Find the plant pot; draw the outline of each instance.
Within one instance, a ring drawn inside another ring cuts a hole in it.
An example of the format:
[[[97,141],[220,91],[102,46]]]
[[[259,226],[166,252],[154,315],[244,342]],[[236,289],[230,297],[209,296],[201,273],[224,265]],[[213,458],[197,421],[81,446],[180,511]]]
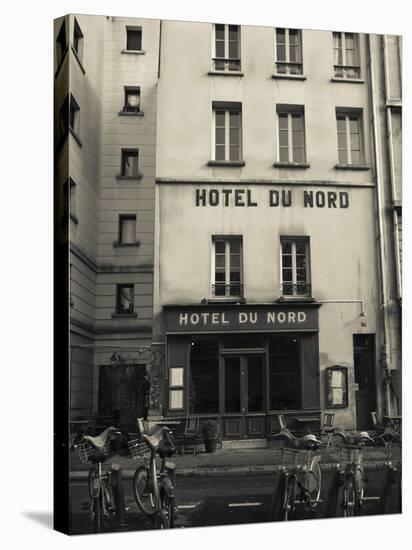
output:
[[[216,450],[218,439],[216,438],[214,439],[206,439],[204,440],[205,448],[206,453],[212,453],[216,452]]]

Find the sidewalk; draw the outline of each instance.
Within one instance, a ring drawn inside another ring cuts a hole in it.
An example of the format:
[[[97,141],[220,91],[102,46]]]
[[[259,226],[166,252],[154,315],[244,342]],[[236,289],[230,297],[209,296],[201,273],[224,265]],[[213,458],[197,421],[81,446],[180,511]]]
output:
[[[267,449],[219,449],[214,453],[201,452],[194,456],[193,454],[175,455],[170,459],[176,466],[176,476],[212,476],[217,477],[241,475],[261,475],[274,473],[279,467],[281,463],[281,454],[278,447],[269,441]],[[364,451],[364,459],[365,469],[376,470],[383,468],[386,458],[386,450],[380,447],[373,448],[367,447]],[[87,479],[88,471],[90,466],[81,462],[75,451],[70,451],[70,481]],[[132,477],[138,465],[138,461],[128,458],[124,458],[116,455],[106,462],[108,467],[114,463],[121,467],[123,477],[127,479]],[[323,470],[331,470],[340,460],[340,451],[334,447],[329,449],[321,449],[321,464]],[[401,449],[398,445],[392,448],[392,461],[397,464],[401,464]]]

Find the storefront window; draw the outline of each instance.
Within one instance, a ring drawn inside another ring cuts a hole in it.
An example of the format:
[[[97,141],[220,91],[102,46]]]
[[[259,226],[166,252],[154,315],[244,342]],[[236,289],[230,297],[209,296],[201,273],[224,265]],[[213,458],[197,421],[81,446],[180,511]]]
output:
[[[264,348],[265,344],[261,335],[247,334],[232,334],[224,337],[223,344],[224,349],[234,349],[257,348]]]
[[[190,356],[189,399],[189,412],[203,414],[219,412],[219,349],[217,340],[203,340],[199,339],[192,342]]]
[[[269,338],[269,386],[270,410],[296,409],[301,408],[301,341],[299,337],[278,335]]]

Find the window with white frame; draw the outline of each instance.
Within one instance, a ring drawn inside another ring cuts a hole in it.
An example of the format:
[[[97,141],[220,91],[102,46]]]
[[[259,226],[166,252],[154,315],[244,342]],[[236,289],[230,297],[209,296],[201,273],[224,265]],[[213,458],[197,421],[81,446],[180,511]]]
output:
[[[214,102],[213,117],[214,115],[214,147],[215,161],[221,161],[234,162],[242,160],[242,117],[241,104],[233,102],[229,104]]]
[[[127,178],[139,178],[138,166],[138,162],[139,158],[138,149],[122,149],[121,156],[121,176]]]
[[[215,54],[213,60],[213,68],[217,71],[241,71],[240,46],[240,27],[236,25],[220,24],[215,24],[214,28],[215,34]]]
[[[309,238],[305,237],[281,237],[281,291],[283,296],[294,296],[307,297],[311,295],[309,256]]]
[[[140,87],[136,86],[124,86],[124,101],[123,112],[132,113],[136,113],[140,112]]]
[[[278,159],[280,163],[306,163],[305,140],[304,106],[287,106],[277,105],[278,132]]]
[[[212,241],[213,243],[212,266],[212,296],[219,298],[230,298],[243,297],[242,254],[242,237],[229,236],[215,236]]]
[[[141,27],[137,27],[127,26],[126,29],[126,51],[142,51],[142,31]]]
[[[296,29],[292,29],[276,28],[276,73],[288,75],[303,75],[302,52],[302,44],[301,31]]]
[[[359,43],[359,37],[356,33],[333,32],[334,60],[334,76],[338,78],[346,78],[359,79],[361,75],[360,66]]]
[[[336,110],[337,131],[338,151],[338,161],[339,165],[361,165],[364,161],[363,157],[361,114],[360,112],[341,111]]]
[[[124,244],[136,244],[136,215],[119,215],[119,243]]]
[[[83,60],[83,43],[84,39],[83,34],[76,18],[74,20],[73,43],[73,49],[74,49],[79,60],[81,63]]]

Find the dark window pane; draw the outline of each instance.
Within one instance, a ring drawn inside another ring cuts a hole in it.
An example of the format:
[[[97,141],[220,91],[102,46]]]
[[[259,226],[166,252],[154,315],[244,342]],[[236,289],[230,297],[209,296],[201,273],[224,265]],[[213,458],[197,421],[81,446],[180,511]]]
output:
[[[134,285],[128,286],[119,285],[117,288],[117,313],[132,313],[133,311]]]
[[[274,410],[293,409],[298,409],[302,406],[300,396],[301,392],[300,345],[300,341],[297,337],[281,336],[271,336],[269,339],[269,389],[270,409]]]
[[[361,160],[360,153],[359,151],[352,151],[351,154],[351,164],[361,164]]]
[[[338,155],[339,163],[342,164],[347,164],[347,154],[346,150],[340,150],[338,151]]]
[[[283,282],[292,282],[292,269],[286,268],[288,269],[282,269],[282,278]]]
[[[280,130],[279,133],[279,145],[282,147],[288,147],[288,131],[286,130]]]
[[[305,158],[304,157],[304,152],[302,148],[294,148],[293,151],[293,162],[300,162],[298,163],[304,162]]]
[[[338,148],[341,149],[346,149],[346,132],[338,132]]]
[[[285,113],[279,113],[278,116],[279,124],[279,128],[282,129],[286,129],[287,131],[288,125],[288,115]]]
[[[225,358],[225,412],[240,412],[241,408],[240,389],[240,358],[234,357],[236,358]]]
[[[263,357],[247,357],[247,395],[248,399],[247,404],[247,408],[249,412],[258,412],[263,410]]]
[[[225,111],[216,111],[216,126],[225,128]]]
[[[259,348],[263,348],[264,344],[263,339],[261,335],[249,334],[234,334],[232,335],[228,335],[224,337],[223,346],[226,349]]]
[[[281,43],[284,44],[285,42],[285,29],[277,29],[276,32],[276,39],[277,43]]]
[[[222,24],[216,24],[215,27],[216,39],[223,40],[224,40],[225,34],[225,26]]]
[[[230,146],[229,155],[229,160],[234,161],[240,160],[240,148],[237,146]]]
[[[141,50],[141,41],[142,35],[141,30],[134,30],[128,29],[127,32],[127,50]]]
[[[222,282],[225,283],[225,271],[220,271],[216,270],[215,273],[215,282],[220,283]]]
[[[306,252],[306,244],[303,242],[297,242],[296,245],[296,253],[299,254],[305,254]]]
[[[225,147],[223,146],[216,146],[216,160],[225,160]]]
[[[240,241],[238,240],[231,240],[230,243],[230,253],[233,254],[240,253],[241,246],[240,245]]]
[[[282,253],[287,254],[291,254],[292,250],[292,245],[291,241],[284,240],[286,241],[282,241]]]
[[[225,129],[223,128],[217,127],[216,130],[216,144],[219,145],[224,145],[225,143]]]
[[[215,252],[218,253],[224,253],[225,251],[225,241],[220,240],[216,240],[215,243]]]
[[[238,43],[236,42],[229,42],[229,58],[233,59],[237,59],[239,57],[238,48]]]
[[[240,144],[240,133],[238,128],[230,128],[229,137],[230,141],[230,145],[239,146]]]
[[[233,25],[229,25],[229,40],[237,41],[238,40],[239,30],[238,26]]]
[[[225,56],[225,46],[223,41],[216,41],[216,57],[219,57],[224,58]],[[220,68],[224,68],[224,64],[218,67]],[[217,66],[215,67],[218,68]]]
[[[290,267],[289,268],[293,267],[292,266],[292,257],[293,256],[284,254],[282,257],[282,264],[284,268]]]
[[[284,63],[277,63],[277,72],[281,74],[286,74],[287,65]]]
[[[282,147],[279,150],[279,161],[282,162],[288,162],[289,160],[288,148]]]
[[[303,128],[303,116],[299,113],[292,113],[292,130],[302,130]]]
[[[284,45],[282,44],[277,44],[277,60],[280,61],[286,61],[286,49]]]
[[[218,349],[218,344],[217,340],[194,340],[191,345],[190,356],[189,387],[189,413],[217,413],[219,410],[219,372]]]

